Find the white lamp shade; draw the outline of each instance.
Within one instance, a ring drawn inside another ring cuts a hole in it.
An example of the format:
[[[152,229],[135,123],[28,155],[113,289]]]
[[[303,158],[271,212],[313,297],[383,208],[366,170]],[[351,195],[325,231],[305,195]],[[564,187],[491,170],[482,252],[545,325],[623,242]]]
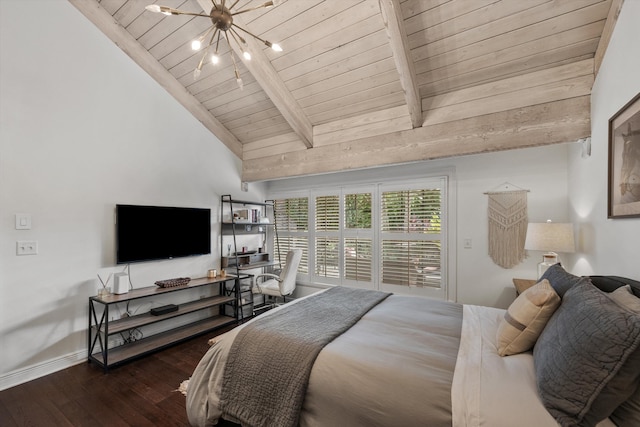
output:
[[[538,251],[571,253],[575,252],[575,245],[573,227],[572,223],[557,223],[547,222],[545,223],[529,223],[525,243],[524,249]]]

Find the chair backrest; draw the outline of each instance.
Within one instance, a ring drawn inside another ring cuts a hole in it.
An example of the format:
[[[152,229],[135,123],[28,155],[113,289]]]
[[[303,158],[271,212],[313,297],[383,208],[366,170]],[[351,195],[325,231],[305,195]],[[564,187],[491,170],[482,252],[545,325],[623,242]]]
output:
[[[296,277],[299,264],[303,253],[302,249],[294,249],[287,252],[286,263],[280,275],[279,289],[282,295],[290,295],[294,290],[296,286]]]

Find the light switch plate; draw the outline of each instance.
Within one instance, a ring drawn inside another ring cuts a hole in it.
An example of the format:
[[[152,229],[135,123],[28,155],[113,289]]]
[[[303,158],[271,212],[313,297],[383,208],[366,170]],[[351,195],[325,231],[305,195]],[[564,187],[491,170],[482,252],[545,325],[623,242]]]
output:
[[[27,230],[31,229],[32,220],[31,218],[31,214],[16,214],[15,217],[15,229],[18,230]]]

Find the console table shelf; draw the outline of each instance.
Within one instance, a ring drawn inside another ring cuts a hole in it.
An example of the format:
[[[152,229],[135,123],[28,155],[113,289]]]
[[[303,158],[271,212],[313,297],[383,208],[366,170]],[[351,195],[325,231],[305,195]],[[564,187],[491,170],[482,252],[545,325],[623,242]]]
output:
[[[214,329],[222,327],[235,322],[235,320],[227,316],[217,316],[212,318],[207,319],[161,333],[124,345],[109,350],[107,362],[104,369],[124,362],[159,350]],[[102,357],[102,352],[97,352],[91,355],[92,359],[103,365],[99,359]]]
[[[187,285],[163,288],[154,286],[132,290],[125,294],[89,298],[89,307],[88,360],[102,366],[105,371],[110,367],[177,343],[184,340],[211,330],[238,322],[239,277],[235,275],[226,275],[225,277],[192,279]],[[176,311],[153,316],[150,312],[118,319],[110,319],[110,308],[122,303],[126,304],[132,301],[150,299],[156,296],[176,293],[205,286],[218,286],[218,294],[193,300],[179,304]],[[110,344],[110,337],[163,321],[169,329],[134,341],[123,342],[117,345]],[[204,319],[199,319],[182,326],[171,327],[170,320],[180,316],[205,310],[211,310]],[[233,308],[233,316],[227,315],[225,309],[228,305]]]

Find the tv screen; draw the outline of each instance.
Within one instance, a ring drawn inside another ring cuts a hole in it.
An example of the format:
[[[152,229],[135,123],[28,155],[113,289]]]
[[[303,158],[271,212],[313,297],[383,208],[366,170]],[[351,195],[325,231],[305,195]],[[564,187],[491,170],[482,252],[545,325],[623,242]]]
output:
[[[116,205],[116,262],[120,264],[210,254],[211,250],[211,238],[210,209],[196,208],[148,206],[128,205]]]

